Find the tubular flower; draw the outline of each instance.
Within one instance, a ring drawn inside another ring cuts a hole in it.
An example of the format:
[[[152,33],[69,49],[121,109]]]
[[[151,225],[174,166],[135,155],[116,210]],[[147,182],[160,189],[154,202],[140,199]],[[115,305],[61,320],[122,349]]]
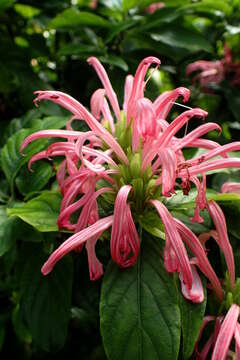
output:
[[[223,184],[221,188],[221,192],[224,193],[233,193],[240,194],[240,183],[231,182],[227,182]]]
[[[185,111],[169,123],[167,119],[168,114],[179,96],[183,97],[184,102],[188,100],[190,93],[188,89],[181,87],[162,94],[153,102],[143,96],[147,81],[145,77],[150,66],[160,67],[160,60],[155,57],[147,57],[139,64],[135,76],[128,75],[126,79],[123,110],[121,110],[115,93],[104,68],[94,56],[87,60],[96,71],[104,87],[95,91],[91,99],[91,113],[75,99],[59,91],[36,91],[35,104],[42,100],[50,100],[62,106],[71,112],[72,116],[66,125],[66,130],[50,130],[40,131],[28,136],[21,145],[21,152],[31,142],[40,138],[59,138],[61,141],[51,143],[48,148],[33,156],[29,162],[29,169],[35,161],[57,157],[63,158],[57,169],[57,178],[62,197],[58,226],[74,232],[49,258],[42,268],[43,275],[48,274],[59,260],[70,251],[81,249],[85,244],[88,255],[90,276],[93,280],[99,278],[103,273],[103,268],[95,253],[96,242],[103,232],[112,226],[110,245],[111,255],[114,261],[121,267],[133,266],[136,262],[140,249],[140,239],[138,233],[138,228],[142,218],[146,213],[156,211],[165,229],[164,261],[167,272],[177,272],[181,281],[183,296],[195,302],[201,302],[203,298],[203,291],[197,268],[208,278],[220,299],[222,299],[221,286],[207,258],[204,248],[199,240],[186,225],[174,218],[163,202],[163,198],[175,196],[177,188],[181,187],[184,195],[188,195],[192,185],[197,187],[196,208],[193,221],[202,222],[201,211],[206,208],[212,217],[219,237],[218,243],[224,253],[231,277],[234,282],[232,267],[231,247],[227,237],[222,213],[217,206],[206,199],[206,173],[211,170],[232,167],[240,167],[240,159],[227,156],[227,152],[240,149],[240,142],[222,146],[215,142],[202,138],[207,132],[216,129],[221,130],[219,125],[212,123],[201,125],[184,137],[178,136],[178,132],[191,120],[197,122],[197,118],[204,118],[208,115],[204,110],[196,108]],[[186,147],[200,147],[207,150],[201,157],[185,160],[182,150]],[[84,120],[90,129],[86,132],[74,131],[73,121]],[[108,208],[107,216],[101,219],[97,208],[102,200]],[[109,210],[114,203],[113,215],[109,215]],[[220,240],[220,233],[223,229],[224,233]],[[218,155],[218,159],[213,158]]]
[[[216,318],[212,316],[206,316],[203,321],[200,332],[198,340],[195,346],[196,359],[203,360],[208,359],[208,355],[212,347],[213,350],[211,358],[213,360],[226,360],[230,347],[233,337],[235,340],[235,347],[236,359],[240,358],[239,357],[240,341],[240,325],[238,321],[240,309],[237,304],[232,304],[227,313],[225,317],[219,316]],[[214,330],[200,352],[199,352],[198,348],[198,344],[205,328],[211,321],[215,321]]]
[[[207,90],[211,85],[215,85],[221,83],[226,77],[230,77],[232,85],[240,86],[240,62],[233,62],[232,52],[229,47],[225,43],[224,50],[224,57],[220,60],[214,61],[210,61],[200,60],[192,63],[188,65],[186,69],[186,73],[188,76],[192,73],[194,73],[197,71],[201,71],[195,75],[192,80],[194,84],[198,79],[200,83],[204,90]]]

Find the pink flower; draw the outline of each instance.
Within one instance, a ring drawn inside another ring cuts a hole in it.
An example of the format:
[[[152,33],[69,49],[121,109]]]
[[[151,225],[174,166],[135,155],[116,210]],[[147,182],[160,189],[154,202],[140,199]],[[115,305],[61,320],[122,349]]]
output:
[[[233,193],[240,194],[240,183],[232,182],[227,182],[223,184],[221,188],[221,192],[224,193]]]
[[[210,61],[200,60],[192,63],[188,65],[186,69],[186,73],[188,76],[192,73],[199,71],[192,79],[193,83],[199,80],[201,85],[205,91],[212,85],[221,83],[225,79],[230,76],[231,80],[231,84],[238,86],[240,85],[240,62],[233,62],[232,53],[229,47],[225,43],[224,50],[224,57],[220,60],[214,61]]]
[[[50,100],[69,110],[73,115],[66,125],[66,130],[50,130],[40,131],[27,137],[21,145],[22,150],[31,142],[40,138],[59,138],[64,140],[50,144],[47,149],[33,156],[29,163],[29,167],[37,160],[59,156],[63,158],[57,170],[57,179],[63,197],[58,222],[59,228],[66,228],[76,233],[56,249],[42,268],[43,274],[48,274],[57,262],[67,253],[73,250],[80,250],[85,244],[88,255],[90,279],[98,279],[103,273],[103,268],[95,252],[96,242],[103,232],[112,226],[110,245],[111,255],[114,261],[121,267],[135,266],[140,249],[140,241],[137,229],[140,217],[147,212],[157,211],[165,229],[164,263],[167,271],[179,273],[183,295],[192,302],[201,302],[203,298],[203,289],[197,268],[207,277],[220,300],[223,296],[221,286],[200,241],[188,227],[173,217],[162,201],[164,197],[173,197],[180,182],[184,195],[188,194],[192,185],[197,187],[196,207],[193,221],[202,222],[201,211],[205,209],[209,211],[216,229],[217,241],[225,256],[232,283],[235,277],[234,273],[232,251],[228,238],[224,216],[218,205],[206,199],[206,175],[209,170],[231,167],[240,167],[240,159],[227,156],[228,152],[240,149],[240,142],[222,146],[215,142],[202,138],[208,131],[222,129],[215,123],[203,124],[182,138],[177,134],[190,120],[196,122],[198,118],[204,118],[208,115],[204,110],[196,108],[185,111],[175,118],[171,123],[167,123],[167,116],[178,97],[183,97],[183,101],[187,101],[190,94],[188,89],[181,87],[162,94],[153,102],[144,97],[146,82],[145,78],[150,65],[160,67],[160,60],[155,57],[146,57],[139,65],[134,78],[131,74],[126,77],[123,110],[121,110],[115,92],[101,63],[92,56],[88,61],[95,69],[104,87],[95,91],[91,99],[91,113],[76,99],[59,91],[37,91],[36,103],[41,100]],[[202,157],[185,160],[182,150],[186,147],[200,147],[206,150]],[[110,207],[114,203],[113,215],[100,219],[98,205],[102,197]],[[73,131],[72,122],[80,120],[86,122],[91,130],[87,132]],[[218,159],[213,158],[218,155]]]
[[[201,328],[198,340],[195,346],[196,358],[200,360],[206,360],[211,348],[213,348],[213,352],[211,358],[213,360],[226,360],[227,356],[230,346],[232,338],[235,338],[235,352],[237,356],[236,359],[238,359],[240,346],[240,324],[238,323],[238,319],[240,310],[239,306],[235,304],[232,304],[225,317],[219,316],[215,319],[216,318],[209,316],[205,317]],[[203,347],[200,353],[198,349],[198,344],[202,335],[202,332],[209,322],[213,321],[215,320],[215,325],[213,334],[209,338]]]
[[[157,3],[153,3],[145,8],[146,13],[152,14],[159,9],[163,8],[165,6],[164,2],[155,2]]]

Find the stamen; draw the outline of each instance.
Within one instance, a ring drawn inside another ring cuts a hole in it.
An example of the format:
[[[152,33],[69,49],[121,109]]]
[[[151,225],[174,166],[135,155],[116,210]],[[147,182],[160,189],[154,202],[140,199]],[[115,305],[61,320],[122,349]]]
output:
[[[172,102],[171,100],[171,103],[175,104],[187,109],[191,110],[194,109],[190,107],[176,102]],[[187,134],[188,128],[188,122],[187,122],[185,127],[184,136],[183,136],[184,138]]]
[[[159,63],[154,69],[152,69],[149,71],[150,73],[146,80],[144,84],[144,89],[145,89],[148,82],[151,78],[156,70],[158,70],[159,66],[160,67]]]

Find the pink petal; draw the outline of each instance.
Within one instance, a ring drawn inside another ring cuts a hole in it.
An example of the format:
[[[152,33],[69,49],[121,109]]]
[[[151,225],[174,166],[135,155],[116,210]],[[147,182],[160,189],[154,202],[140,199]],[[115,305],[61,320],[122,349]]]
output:
[[[221,192],[224,193],[233,193],[240,194],[240,183],[230,182],[226,182],[222,185],[221,190]]]
[[[127,106],[132,90],[133,83],[134,77],[132,75],[128,75],[126,78],[125,82],[124,91],[124,98],[123,109],[126,113],[127,111]]]
[[[96,256],[95,247],[96,243],[98,239],[98,235],[87,240],[86,244],[86,248],[88,257],[89,270],[90,280],[94,281],[100,278],[103,274],[103,266]]]
[[[88,61],[89,64],[93,66],[98,75],[106,91],[106,93],[109,99],[117,119],[120,119],[120,110],[116,94],[113,89],[108,77],[107,73],[102,65],[96,57],[89,57],[87,61]]]
[[[197,165],[188,168],[188,172],[189,176],[192,176],[207,172],[212,170],[228,168],[235,167],[240,167],[240,159],[238,158],[229,158],[225,159],[218,159]],[[178,175],[181,177],[185,175],[184,170],[180,170]]]
[[[37,97],[35,100],[35,102],[42,100],[51,100],[56,103],[62,106],[73,113],[78,118],[83,118],[86,122],[92,131],[108,144],[114,151],[118,156],[124,163],[128,164],[128,160],[123,150],[116,140],[92,115],[83,105],[76,100],[70,96],[61,92],[57,91],[36,91]],[[24,148],[33,139],[30,137],[35,135],[33,134],[28,137],[25,141],[30,138],[31,140],[26,143],[24,141]],[[75,133],[80,133],[78,132],[72,132]],[[34,140],[37,138],[35,136]]]
[[[173,90],[165,92],[158,97],[154,102],[154,106],[156,113],[156,117],[159,119],[166,119],[168,114],[170,111],[172,107],[179,96],[182,96],[184,102],[187,102],[190,96],[190,90],[186,88],[182,87],[180,87]]]
[[[224,254],[226,261],[230,277],[231,286],[233,287],[235,282],[235,271],[234,258],[231,244],[230,243],[227,232],[227,228],[224,214],[220,207],[215,201],[211,200],[208,205],[208,209],[211,217],[214,223],[218,236],[218,242],[220,247]]]
[[[204,299],[204,292],[201,280],[194,265],[191,265],[192,273],[193,277],[193,281],[191,289],[190,289],[186,286],[181,272],[180,271],[179,276],[181,283],[181,288],[183,296],[187,299],[190,300],[195,303],[201,303]]]
[[[143,144],[145,142],[147,137],[154,137],[156,132],[156,123],[155,112],[151,101],[145,98],[142,98],[136,101],[136,115],[133,122],[132,148],[135,152],[138,148],[140,139],[142,139]]]
[[[127,125],[129,125],[131,120],[131,118],[135,118],[136,108],[136,100],[137,100],[144,97],[144,90],[145,86],[144,79],[148,69],[151,65],[151,64],[155,64],[160,67],[160,63],[161,63],[159,59],[155,57],[148,57],[144,59],[143,59],[139,65],[136,72],[133,82],[131,94],[129,97],[129,99],[127,107]]]
[[[214,123],[209,123],[201,125],[178,141],[176,145],[174,146],[174,150],[177,151],[185,147],[196,139],[209,132],[216,129],[221,132],[221,128],[218,124]]]
[[[192,273],[190,264],[185,247],[184,246],[181,238],[178,232],[172,216],[164,205],[160,201],[156,200],[150,200],[150,202],[156,209],[162,221],[169,240],[172,246],[179,261],[184,282],[185,282],[189,289],[191,288],[192,284]]]
[[[226,359],[227,354],[230,346],[231,341],[235,331],[238,319],[239,313],[239,308],[237,305],[233,304],[228,311],[228,312],[221,326],[214,348],[212,356],[212,360]]]
[[[175,185],[176,177],[177,161],[175,152],[171,149],[170,148],[166,148],[161,150],[158,152],[158,157],[157,163],[161,163],[161,169],[162,171],[161,178],[156,180],[156,185],[162,184],[162,195],[167,197],[171,196],[171,193],[175,193],[174,189]]]
[[[113,216],[108,216],[108,217],[101,219],[94,224],[73,235],[68,239],[57,249],[53,252],[47,261],[46,261],[41,270],[44,276],[50,273],[57,262],[65,255],[76,248],[77,248],[88,240],[94,237],[98,237],[108,228],[112,225],[113,221]]]
[[[222,288],[219,280],[208,259],[203,246],[195,234],[184,224],[179,220],[175,218],[174,219],[175,225],[176,225],[179,232],[183,241],[184,241],[195,256],[197,259],[197,264],[199,268],[206,277],[208,278],[212,285],[216,293],[220,300],[222,300],[223,296]]]
[[[112,227],[112,231],[110,243],[111,254],[112,258],[119,266],[123,267],[127,267],[135,265],[138,255],[140,247],[140,243],[137,231],[134,223],[132,217],[130,207],[127,202],[128,195],[132,187],[129,185],[123,185],[119,191],[116,198],[114,208],[114,218]]]

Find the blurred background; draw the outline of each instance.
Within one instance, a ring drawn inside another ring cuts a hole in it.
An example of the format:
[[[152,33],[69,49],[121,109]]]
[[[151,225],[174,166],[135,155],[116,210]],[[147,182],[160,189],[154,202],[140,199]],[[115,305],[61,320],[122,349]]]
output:
[[[147,86],[146,94],[151,100],[164,91],[180,86],[188,87],[192,91],[188,106],[203,108],[209,112],[208,120],[218,122],[222,127],[222,133],[212,132],[210,138],[222,143],[239,139],[240,117],[240,0],[167,0],[157,3],[150,0],[50,0],[0,0],[0,120],[1,132],[0,209],[1,213],[0,224],[0,347],[1,359],[11,356],[26,359],[62,359],[70,355],[74,359],[106,359],[99,332],[98,312],[99,284],[89,283],[85,255],[80,254],[81,269],[74,269],[73,303],[66,296],[66,307],[71,308],[71,321],[69,327],[63,310],[54,296],[49,300],[49,287],[39,290],[39,267],[42,261],[39,246],[40,241],[49,251],[51,240],[58,238],[56,233],[37,233],[19,219],[7,217],[6,207],[18,204],[50,185],[53,174],[51,166],[46,163],[41,163],[39,172],[28,182],[26,161],[19,158],[19,145],[30,129],[62,127],[66,121],[66,112],[53,104],[43,102],[38,109],[33,106],[34,90],[53,89],[67,92],[87,106],[93,91],[101,86],[95,73],[85,60],[90,56],[97,56],[104,65],[121,104],[125,77],[128,73],[134,74],[139,63],[146,56],[158,56],[162,62],[160,70],[154,72]],[[229,172],[214,178],[213,185],[218,191],[223,180],[229,177]],[[72,285],[63,281],[63,288],[71,298]],[[178,114],[181,109],[176,104],[170,116]],[[71,268],[66,264],[68,270],[59,274],[60,281]],[[231,173],[232,179],[239,179],[239,173]],[[53,313],[55,317],[48,324],[48,315]],[[54,302],[47,310],[45,300]],[[28,242],[34,250],[29,257]],[[19,238],[27,240],[24,245],[19,245]],[[38,290],[37,300],[32,300]],[[63,318],[61,325],[58,318]]]

